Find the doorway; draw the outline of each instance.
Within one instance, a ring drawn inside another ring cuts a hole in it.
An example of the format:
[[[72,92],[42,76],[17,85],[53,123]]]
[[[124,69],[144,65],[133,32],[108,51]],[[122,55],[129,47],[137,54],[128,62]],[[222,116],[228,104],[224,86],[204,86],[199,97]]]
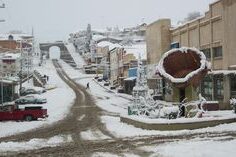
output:
[[[186,93],[185,92],[185,88],[181,88],[180,90],[179,88],[179,102],[181,102],[185,99]]]

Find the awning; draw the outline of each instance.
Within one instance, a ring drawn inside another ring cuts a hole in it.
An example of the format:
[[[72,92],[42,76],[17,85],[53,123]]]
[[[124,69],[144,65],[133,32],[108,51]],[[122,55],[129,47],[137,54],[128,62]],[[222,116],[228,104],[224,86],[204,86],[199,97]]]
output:
[[[136,79],[138,77],[131,77],[124,79],[124,81],[132,81]]]
[[[219,74],[225,75],[236,74],[236,70],[216,70],[208,72],[209,75],[221,75]]]

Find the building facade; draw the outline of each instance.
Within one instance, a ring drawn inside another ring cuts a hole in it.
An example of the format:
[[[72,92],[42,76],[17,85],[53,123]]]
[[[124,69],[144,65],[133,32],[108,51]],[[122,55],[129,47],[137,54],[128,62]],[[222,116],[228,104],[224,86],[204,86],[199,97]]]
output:
[[[170,27],[170,20],[166,19],[157,21],[147,27],[147,57],[149,64],[157,64],[161,55],[172,47],[194,47],[201,50],[206,55],[207,59],[211,62],[212,70],[202,82],[201,87],[196,91],[201,93],[208,100],[216,100],[220,102],[220,108],[225,109],[230,108],[229,101],[231,97],[236,97],[236,85],[235,81],[236,79],[235,75],[236,71],[236,62],[235,58],[236,54],[235,50],[236,36],[236,19],[234,18],[236,13],[236,1],[232,0],[219,0],[209,5],[209,11],[206,12],[205,15],[175,28]],[[169,100],[173,99],[173,92],[169,92]],[[173,91],[176,89],[169,89]],[[187,90],[193,90],[192,88]]]
[[[110,51],[110,80],[112,85],[114,86],[118,86],[119,85],[118,81],[119,83],[119,78],[123,77],[123,64],[122,57],[121,57],[124,53],[124,49],[122,48],[116,48]]]

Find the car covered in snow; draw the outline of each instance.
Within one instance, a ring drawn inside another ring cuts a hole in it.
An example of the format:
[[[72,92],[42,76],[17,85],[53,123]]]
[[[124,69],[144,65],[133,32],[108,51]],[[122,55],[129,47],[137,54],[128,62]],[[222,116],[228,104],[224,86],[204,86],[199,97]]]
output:
[[[28,95],[28,96],[23,97],[16,100],[15,99],[15,104],[43,104],[47,102],[47,99],[43,98],[38,98],[32,95]]]
[[[47,91],[44,89],[37,89],[37,90],[33,88],[22,88],[20,91],[20,95],[23,96],[31,94],[39,94],[44,93]]]
[[[28,106],[20,109],[18,105],[7,105],[5,106],[0,106],[0,121],[13,120],[19,121],[23,120],[28,121],[37,120],[39,118],[46,118],[48,117],[47,110],[48,109],[44,109],[40,106]]]

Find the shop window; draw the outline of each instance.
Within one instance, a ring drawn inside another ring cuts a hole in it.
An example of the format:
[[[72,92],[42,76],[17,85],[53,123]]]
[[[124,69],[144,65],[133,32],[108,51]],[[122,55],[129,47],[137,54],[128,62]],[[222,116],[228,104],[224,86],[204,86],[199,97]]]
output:
[[[211,57],[211,50],[212,49],[209,48],[201,50],[205,55],[207,59],[210,59]]]
[[[235,76],[231,76],[230,86],[231,88],[231,97],[236,98],[236,76],[234,75]]]
[[[214,58],[221,57],[222,57],[222,46],[218,47],[213,48],[213,52]]]
[[[212,93],[213,89],[213,83],[211,78],[209,77],[207,77],[203,80],[202,85],[202,93],[203,97],[204,97],[208,100],[212,100],[212,96],[213,92]]]
[[[163,92],[163,86],[162,79],[157,79],[157,91],[156,89],[157,94],[162,94]]]
[[[216,100],[221,99],[223,99],[223,91],[224,93],[223,86],[223,77],[216,77],[214,80],[215,93],[213,94],[215,94],[215,98]]]

